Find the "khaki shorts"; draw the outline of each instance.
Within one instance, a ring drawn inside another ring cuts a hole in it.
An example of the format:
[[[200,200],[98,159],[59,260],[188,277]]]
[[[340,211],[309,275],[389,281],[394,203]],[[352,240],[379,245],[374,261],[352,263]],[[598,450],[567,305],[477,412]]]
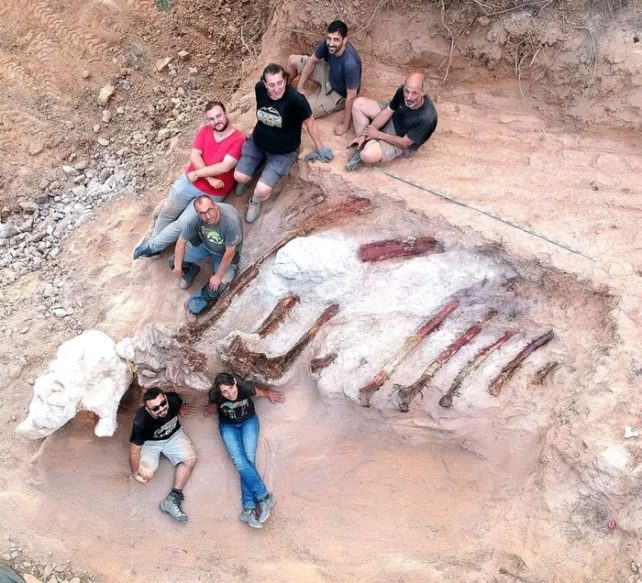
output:
[[[387,162],[400,157],[409,157],[415,154],[416,150],[404,149],[397,147],[382,140],[378,140],[380,146],[382,150],[382,162]],[[391,118],[381,130],[384,133],[390,135],[396,135],[396,133],[392,119]],[[388,106],[390,102],[386,100],[387,101],[379,101],[378,104],[382,110]]]
[[[329,68],[328,64],[325,60],[321,60],[317,64],[310,78],[320,86],[318,90],[307,98],[312,110],[314,118],[322,117],[338,110],[343,109],[345,102],[345,98],[332,89],[329,80]],[[297,71],[299,76],[310,57],[302,54],[297,57]]]
[[[184,432],[181,427],[177,432],[168,439],[155,441],[151,440],[144,443],[141,449],[141,454],[139,466],[139,473],[144,474],[154,473],[157,470],[161,453],[167,457],[172,465],[175,466],[182,462],[197,458],[196,452],[191,441]]]

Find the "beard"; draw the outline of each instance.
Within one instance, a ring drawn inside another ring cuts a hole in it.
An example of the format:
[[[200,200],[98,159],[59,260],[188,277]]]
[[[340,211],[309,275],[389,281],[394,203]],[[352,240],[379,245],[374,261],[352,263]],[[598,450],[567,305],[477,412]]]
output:
[[[226,118],[225,122],[222,122],[215,125],[214,129],[218,132],[222,132],[226,130],[229,124],[229,122]]]

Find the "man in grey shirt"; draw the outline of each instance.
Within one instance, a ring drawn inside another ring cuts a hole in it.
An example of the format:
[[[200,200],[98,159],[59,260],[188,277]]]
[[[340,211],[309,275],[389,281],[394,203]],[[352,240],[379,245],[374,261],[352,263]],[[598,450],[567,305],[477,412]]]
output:
[[[200,291],[191,294],[187,302],[187,308],[193,315],[198,315],[215,302],[229,285],[236,274],[241,251],[243,235],[241,218],[238,212],[230,205],[223,203],[215,203],[207,194],[194,199],[196,215],[183,229],[176,244],[174,257],[169,260],[175,277],[180,278],[180,286],[183,290],[190,287],[200,270],[197,263],[207,258],[211,259],[213,273],[208,282]]]

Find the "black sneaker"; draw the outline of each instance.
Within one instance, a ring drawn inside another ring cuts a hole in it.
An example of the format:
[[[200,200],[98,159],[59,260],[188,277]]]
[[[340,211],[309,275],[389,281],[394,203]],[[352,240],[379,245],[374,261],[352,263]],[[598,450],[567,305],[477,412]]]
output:
[[[182,289],[187,289],[190,287],[200,271],[200,266],[193,264],[192,266],[183,272],[183,276],[179,282],[179,287]]]
[[[353,152],[351,157],[347,163],[345,167],[345,171],[355,171],[362,167],[364,164],[363,160],[361,159],[360,150],[355,148]]]
[[[234,195],[238,197],[241,197],[245,195],[247,191],[248,185],[248,184],[237,183],[234,190]]]
[[[164,500],[160,504],[160,509],[167,513],[179,522],[183,523],[187,522],[188,518],[187,514],[182,510],[182,503],[184,499],[183,495],[176,492],[170,492]]]
[[[272,494],[268,494],[268,496],[262,500],[259,501],[259,514],[258,521],[262,524],[269,518],[271,509],[275,504],[276,501],[274,496]]]

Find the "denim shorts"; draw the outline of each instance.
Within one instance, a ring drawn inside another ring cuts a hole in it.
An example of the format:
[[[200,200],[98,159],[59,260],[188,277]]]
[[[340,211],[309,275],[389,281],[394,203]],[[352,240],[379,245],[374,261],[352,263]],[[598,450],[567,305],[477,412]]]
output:
[[[241,158],[238,163],[236,169],[239,172],[247,176],[254,176],[260,166],[264,164],[259,180],[262,183],[273,188],[282,177],[287,176],[293,164],[298,159],[299,149],[286,154],[274,154],[266,152],[257,146],[250,137],[245,143],[242,150]]]
[[[172,435],[169,439],[163,440],[147,440],[142,446],[139,466],[139,470],[141,474],[153,473],[157,470],[161,453],[165,455],[173,466],[175,466],[182,462],[196,458],[196,452],[191,441],[184,432],[181,427],[177,432]]]

